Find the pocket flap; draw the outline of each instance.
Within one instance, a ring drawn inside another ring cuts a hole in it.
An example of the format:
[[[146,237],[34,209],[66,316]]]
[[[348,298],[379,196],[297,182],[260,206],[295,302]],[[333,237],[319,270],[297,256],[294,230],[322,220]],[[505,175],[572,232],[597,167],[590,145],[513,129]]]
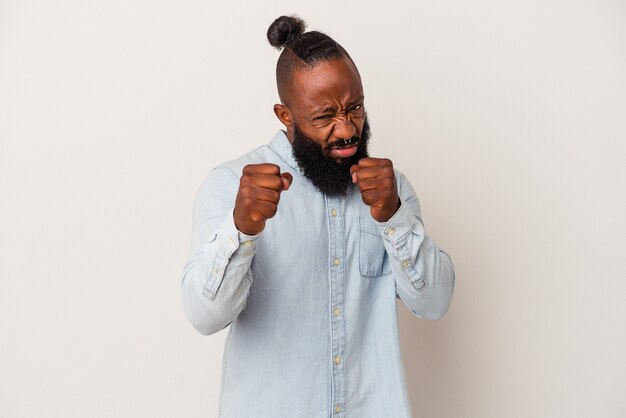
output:
[[[358,220],[359,224],[359,266],[360,274],[365,277],[376,277],[388,273],[390,269],[385,250],[383,240],[377,226],[371,218],[372,217],[359,216]]]

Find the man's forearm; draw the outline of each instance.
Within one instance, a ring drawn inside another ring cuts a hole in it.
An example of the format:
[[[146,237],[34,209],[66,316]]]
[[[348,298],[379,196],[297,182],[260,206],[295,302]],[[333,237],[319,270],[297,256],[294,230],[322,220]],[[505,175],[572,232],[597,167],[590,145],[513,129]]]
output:
[[[214,333],[224,328],[244,309],[252,278],[250,267],[256,250],[256,237],[245,236],[236,229],[233,218],[234,190],[236,190],[237,178],[231,171],[223,169],[217,169],[211,172],[201,187],[194,202],[194,213],[192,242],[189,259],[184,269],[181,287],[183,305],[188,319],[199,332],[206,335]]]
[[[406,179],[400,178],[402,203],[399,209],[389,221],[379,224],[385,248],[389,256],[391,267],[395,278],[398,295],[405,304],[416,316],[426,319],[440,319],[447,312],[451,299],[455,282],[454,269],[451,258],[432,241],[426,234],[421,220],[419,204],[414,191]]]

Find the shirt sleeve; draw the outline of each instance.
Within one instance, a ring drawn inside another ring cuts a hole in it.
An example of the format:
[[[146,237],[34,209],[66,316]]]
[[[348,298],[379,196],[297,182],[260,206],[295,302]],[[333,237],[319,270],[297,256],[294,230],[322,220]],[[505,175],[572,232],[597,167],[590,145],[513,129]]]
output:
[[[401,205],[397,212],[386,222],[378,222],[384,245],[389,256],[391,267],[396,283],[397,294],[402,301],[416,316],[426,319],[441,319],[448,310],[452,296],[455,281],[454,268],[450,256],[441,249],[427,236],[422,222],[419,204],[416,194],[410,183],[400,172],[396,171]]]
[[[234,223],[233,212],[239,179],[232,171],[224,167],[218,167],[211,172],[201,186],[194,201],[192,232],[192,241],[188,259],[183,272],[181,287],[183,305],[187,318],[200,333],[207,335],[217,332],[227,326],[244,308],[252,281],[251,265],[256,249],[256,242],[259,235],[249,236],[237,230]]]

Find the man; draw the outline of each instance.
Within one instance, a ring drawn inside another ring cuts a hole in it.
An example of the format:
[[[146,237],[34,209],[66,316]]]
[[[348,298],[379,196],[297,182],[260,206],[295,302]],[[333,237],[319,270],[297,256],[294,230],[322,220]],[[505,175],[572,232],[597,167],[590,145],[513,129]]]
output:
[[[192,244],[182,283],[183,304],[188,318],[199,332],[209,335],[231,324],[224,353],[220,417],[325,418],[329,416],[363,418],[403,418],[411,416],[399,346],[396,304],[397,296],[418,318],[440,319],[448,308],[455,282],[451,259],[424,233],[417,196],[406,178],[386,159],[368,157],[369,130],[360,75],[348,53],[330,37],[318,32],[304,32],[304,22],[297,18],[281,16],[267,30],[270,44],[283,50],[277,64],[277,84],[281,102],[273,110],[286,129],[277,133],[270,143],[213,170],[202,185],[195,200]]]

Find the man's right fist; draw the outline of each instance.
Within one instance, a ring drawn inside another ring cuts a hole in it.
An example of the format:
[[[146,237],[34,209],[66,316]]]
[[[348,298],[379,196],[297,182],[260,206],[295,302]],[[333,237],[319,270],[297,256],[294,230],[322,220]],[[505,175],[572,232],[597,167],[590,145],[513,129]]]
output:
[[[266,163],[262,164],[252,164],[244,167],[236,199],[234,211],[234,220],[236,228],[241,232],[248,235],[256,235],[264,229],[266,220],[272,217],[276,214],[281,192],[288,189],[293,179],[292,175],[288,173],[280,173],[280,167],[274,164]]]

